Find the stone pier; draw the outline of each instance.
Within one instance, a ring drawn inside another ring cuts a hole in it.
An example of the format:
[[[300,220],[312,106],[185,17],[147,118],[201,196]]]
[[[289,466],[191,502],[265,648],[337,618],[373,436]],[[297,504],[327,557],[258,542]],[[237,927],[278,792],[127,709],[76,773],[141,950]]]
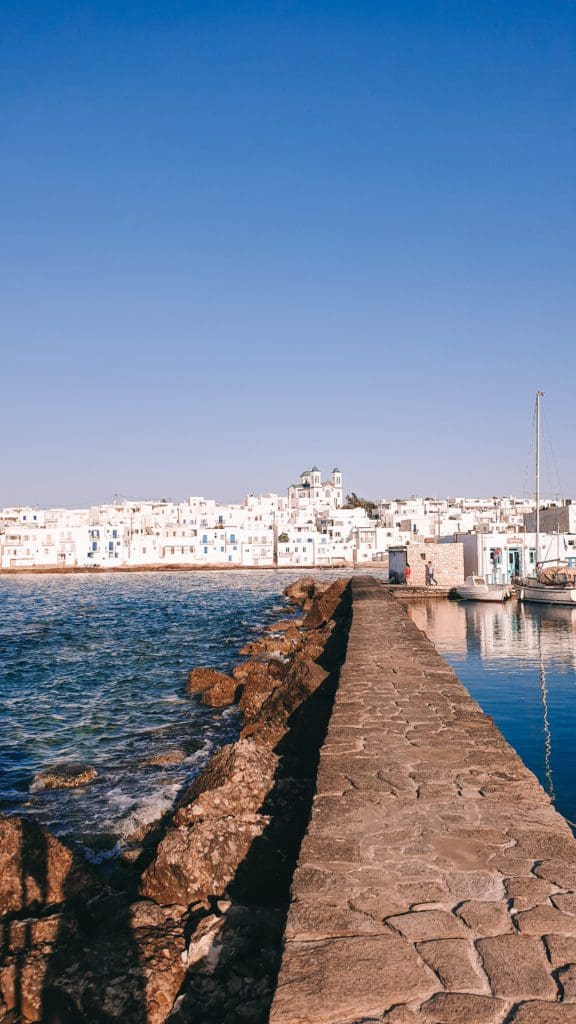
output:
[[[321,759],[312,814],[295,873],[282,962],[270,1024],[358,1024],[370,1021],[415,1024],[576,1024],[576,840],[534,777],[401,606],[372,577],[352,580],[353,614],[348,650]]]

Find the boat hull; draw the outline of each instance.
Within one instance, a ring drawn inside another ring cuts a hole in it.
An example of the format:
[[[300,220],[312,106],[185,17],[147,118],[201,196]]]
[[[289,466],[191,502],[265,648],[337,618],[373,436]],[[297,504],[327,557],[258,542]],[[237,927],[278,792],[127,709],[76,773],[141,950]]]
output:
[[[456,593],[461,599],[488,602],[502,602],[510,596],[510,591],[508,587],[497,584],[488,584],[484,576],[478,576],[473,574],[465,578],[465,582],[456,588]]]
[[[520,584],[517,589],[518,598],[520,601],[547,604],[571,605],[576,606],[576,587],[557,587],[541,584]]]
[[[489,591],[482,592],[477,588],[473,588],[469,591],[464,587],[455,589],[460,599],[464,600],[490,602],[496,602],[501,603],[506,600],[509,595],[509,591]]]

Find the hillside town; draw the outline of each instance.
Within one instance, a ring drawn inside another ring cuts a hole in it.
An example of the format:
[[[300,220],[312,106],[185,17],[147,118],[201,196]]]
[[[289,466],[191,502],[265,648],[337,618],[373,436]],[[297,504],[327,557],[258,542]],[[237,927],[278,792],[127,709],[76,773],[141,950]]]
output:
[[[83,509],[8,507],[0,511],[0,570],[7,571],[34,569],[108,569],[161,567],[327,568],[373,566],[387,570],[390,552],[404,552],[405,562],[417,555],[422,562],[431,552],[441,552],[446,544],[460,545],[462,573],[480,572],[494,582],[508,582],[515,574],[531,572],[535,558],[535,501],[513,497],[469,498],[401,498],[369,501],[344,493],[342,472],[336,467],[325,480],[315,465],[287,488],[286,496],[273,493],[246,496],[239,504],[222,504],[204,497],[191,497],[179,503],[168,500],[119,501]],[[540,512],[542,558],[561,558],[576,566],[576,506],[568,502],[551,504]]]

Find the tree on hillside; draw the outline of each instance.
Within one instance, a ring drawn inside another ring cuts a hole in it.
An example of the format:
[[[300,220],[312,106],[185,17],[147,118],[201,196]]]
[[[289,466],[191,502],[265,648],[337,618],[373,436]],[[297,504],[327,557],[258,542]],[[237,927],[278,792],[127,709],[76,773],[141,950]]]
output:
[[[343,507],[345,509],[363,508],[370,517],[373,514],[377,507],[375,502],[369,499],[359,497],[354,491],[350,494],[347,493]]]

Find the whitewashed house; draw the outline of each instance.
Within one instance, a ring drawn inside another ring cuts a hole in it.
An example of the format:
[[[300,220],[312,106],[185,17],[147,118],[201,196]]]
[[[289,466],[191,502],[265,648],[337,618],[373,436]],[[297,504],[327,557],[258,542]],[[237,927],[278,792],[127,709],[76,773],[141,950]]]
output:
[[[317,530],[304,527],[287,526],[276,530],[276,562],[279,568],[294,567],[312,567],[317,564],[317,548],[320,535]]]
[[[494,532],[463,535],[457,535],[457,540],[463,544],[465,575],[479,574],[485,576],[489,582],[508,583],[515,575],[533,575],[535,570],[536,548],[536,537],[534,533],[501,533]],[[540,534],[540,561],[554,561],[558,559],[565,561],[570,565],[576,567],[576,535],[545,533]]]

